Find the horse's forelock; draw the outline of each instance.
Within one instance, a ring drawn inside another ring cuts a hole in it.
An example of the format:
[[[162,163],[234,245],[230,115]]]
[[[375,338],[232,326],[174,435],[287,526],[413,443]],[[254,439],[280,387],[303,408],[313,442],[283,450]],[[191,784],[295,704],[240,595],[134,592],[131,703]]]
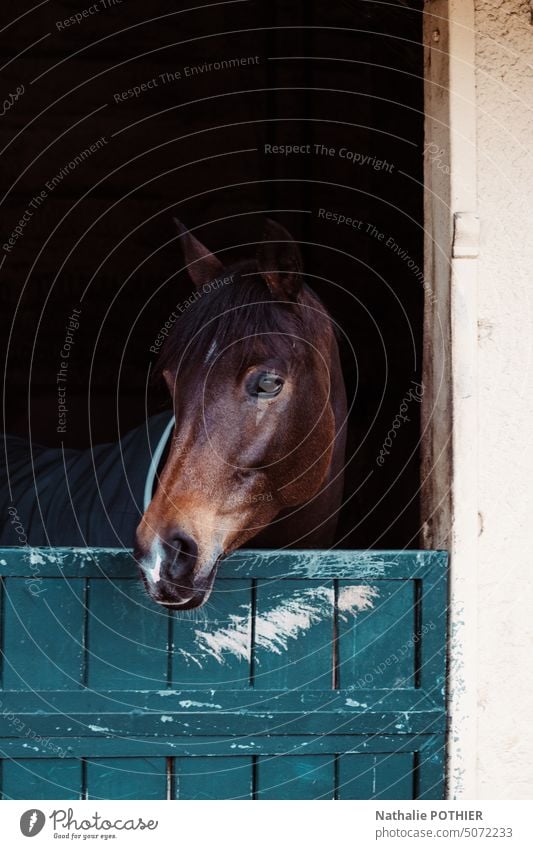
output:
[[[258,273],[254,262],[250,261],[228,268],[199,294],[177,320],[162,349],[154,371],[154,378],[158,380],[166,369],[173,373],[182,369],[186,363],[199,370],[209,359],[208,353],[213,350],[213,344],[219,352],[238,341],[242,360],[248,360],[258,356],[286,356],[290,354],[295,340],[313,337],[319,318],[316,312],[296,303],[282,303],[272,295],[266,283]]]

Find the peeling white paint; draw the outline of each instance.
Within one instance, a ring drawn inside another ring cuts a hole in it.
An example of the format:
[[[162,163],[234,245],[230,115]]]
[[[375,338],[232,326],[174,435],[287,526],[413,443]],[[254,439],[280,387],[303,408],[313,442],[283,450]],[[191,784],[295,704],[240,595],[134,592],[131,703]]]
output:
[[[270,610],[257,615],[255,621],[255,642],[257,647],[278,655],[287,650],[290,640],[295,639],[314,625],[332,616],[334,600],[333,588],[320,586],[294,592],[290,598],[284,599]],[[228,626],[210,630],[206,628],[195,630],[195,638],[199,653],[194,659],[197,664],[201,666],[201,657],[212,657],[223,664],[227,655],[232,655],[240,660],[249,661],[251,649],[251,626],[250,619],[249,615],[230,615]],[[352,585],[340,588],[338,607],[339,613],[345,621],[351,616],[373,607],[374,600],[378,595],[377,588],[366,585]],[[183,655],[189,654],[183,651]]]
[[[29,558],[30,565],[46,565],[46,563],[58,564],[61,565],[65,555],[75,554],[75,550],[70,549],[62,551],[61,549],[41,548],[28,548]]]
[[[29,559],[31,565],[45,565],[45,560],[43,556],[38,552],[31,549]]]
[[[201,654],[213,657],[220,663],[224,663],[224,655],[228,653],[245,660],[250,660],[250,648],[251,626],[249,618],[236,615],[230,615],[230,626],[211,631],[201,630],[195,630],[195,639]],[[196,662],[201,666],[200,660],[196,657]]]
[[[369,609],[373,607],[373,601],[378,595],[376,588],[368,585],[355,585],[341,587],[338,600],[338,611],[351,614]]]
[[[93,731],[96,732],[110,732],[110,729],[106,727],[102,727],[95,725],[87,725],[88,729]]]
[[[262,553],[255,558],[251,552],[246,552],[246,559],[240,565],[238,559],[239,552],[235,553],[232,557],[236,570],[258,564],[265,565],[265,557],[274,564],[278,564],[281,557],[291,577],[301,576],[307,578],[315,578],[322,579],[327,576],[327,570],[331,565],[332,573],[329,577],[350,580],[354,579],[353,570],[354,566],[353,555],[350,551],[336,550],[332,551],[293,550],[280,553]],[[386,567],[391,565],[391,559],[379,553],[366,553],[358,552],[357,559],[358,568],[364,569],[364,580],[374,580],[385,577]]]
[[[361,703],[353,699],[349,698],[348,697],[345,701],[346,706],[353,707],[361,707],[366,709],[369,705],[366,703]]]
[[[197,657],[191,653],[183,649],[179,648],[178,653],[185,659],[186,663],[193,662],[201,669],[203,668],[201,661]]]
[[[171,716],[166,715],[162,715],[160,721],[164,723],[171,722],[173,722],[173,717]]]

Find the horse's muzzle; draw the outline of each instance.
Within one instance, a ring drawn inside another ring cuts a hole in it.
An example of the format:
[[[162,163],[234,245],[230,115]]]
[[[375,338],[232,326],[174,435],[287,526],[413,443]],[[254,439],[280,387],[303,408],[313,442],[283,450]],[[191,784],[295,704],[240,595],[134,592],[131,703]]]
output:
[[[220,556],[214,556],[210,562],[205,564],[199,562],[198,548],[192,537],[180,530],[176,530],[163,541],[157,536],[148,550],[144,550],[138,541],[135,550],[135,557],[139,566],[142,578],[149,596],[156,603],[178,610],[192,609],[201,606],[208,598],[212,589]]]

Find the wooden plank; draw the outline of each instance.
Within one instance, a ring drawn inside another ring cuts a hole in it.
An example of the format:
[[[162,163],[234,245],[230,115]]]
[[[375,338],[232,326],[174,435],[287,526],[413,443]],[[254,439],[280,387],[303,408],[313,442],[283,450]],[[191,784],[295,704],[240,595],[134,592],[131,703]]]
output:
[[[115,757],[96,759],[88,759],[86,765],[86,787],[88,799],[166,799],[167,790],[166,759],[162,756],[149,758],[145,757]]]
[[[374,772],[375,756],[371,754],[345,754],[338,757],[336,798],[342,800],[372,799],[374,787]]]
[[[280,800],[299,799],[303,800],[318,799],[333,799],[334,793],[335,758],[330,756],[312,755],[284,755],[272,757],[258,757],[256,767],[257,777],[256,798],[261,800],[274,799]]]
[[[226,757],[175,757],[173,773],[174,799],[202,799],[223,800],[252,799],[253,758],[240,756]]]
[[[150,735],[162,740],[169,737],[180,736],[187,737],[217,735],[231,735],[248,737],[276,733],[318,735],[336,733],[391,733],[401,722],[406,734],[423,733],[429,728],[436,733],[442,733],[445,729],[445,720],[440,711],[418,711],[410,713],[400,712],[352,715],[326,711],[319,708],[315,713],[305,710],[274,713],[252,713],[242,714],[238,712],[194,713],[136,715],[133,711],[127,715],[100,714],[79,714],[75,717],[56,714],[31,717],[27,714],[16,717],[16,721],[31,722],[32,730],[41,737],[92,736],[125,736]],[[2,730],[6,729],[8,723],[2,719]]]
[[[413,581],[402,582],[386,580],[379,580],[366,587],[342,581],[339,587],[338,643],[339,663],[338,676],[340,688],[353,686],[370,690],[383,687],[398,688],[415,687],[415,585]],[[355,608],[355,612],[342,611],[343,592],[347,596],[360,594],[359,611]]]
[[[63,689],[71,690],[81,685],[83,661],[84,611],[84,581],[78,578],[66,580],[60,578],[41,580],[36,570],[31,579],[6,579],[5,584],[4,613],[4,666],[3,685],[6,690]],[[37,571],[41,564],[37,558],[34,565]]]
[[[276,733],[281,727],[284,733],[319,734],[330,733],[426,733],[429,728],[435,733],[442,732],[445,724],[445,715],[432,701],[416,690],[382,691],[375,702],[355,698],[350,691],[342,693],[331,691],[259,692],[254,690],[184,691],[176,695],[166,691],[142,693],[119,690],[105,693],[71,691],[63,695],[61,691],[38,693],[5,693],[0,720],[0,735],[11,736],[14,722],[30,725],[34,732],[42,736],[71,736],[151,734],[160,737],[223,734],[250,735]]]
[[[338,777],[337,798],[344,800],[367,799],[412,799],[414,782],[414,757],[412,753],[386,753],[378,755],[360,754],[341,754],[338,761]]]
[[[418,756],[418,766],[416,774],[416,799],[446,799],[445,774],[446,737],[442,735],[432,735],[423,743]]]
[[[423,691],[402,690],[333,690],[257,691],[246,689],[211,691],[180,689],[146,690],[94,690],[90,689],[66,691],[56,690],[37,690],[30,692],[4,691],[2,698],[3,711],[0,715],[0,723],[5,721],[4,712],[13,711],[17,714],[56,716],[67,712],[72,715],[92,713],[112,716],[137,715],[142,712],[156,714],[167,712],[176,715],[212,714],[237,712],[244,716],[261,715],[268,713],[297,713],[301,711],[320,711],[350,716],[390,713],[443,712]],[[397,728],[393,733],[406,732],[406,728]],[[365,698],[370,701],[363,705]]]
[[[232,755],[239,751],[242,755],[309,754],[327,754],[367,752],[416,751],[427,745],[426,740],[440,739],[440,749],[444,744],[442,735],[405,734],[399,735],[359,734],[330,734],[325,735],[267,735],[251,737],[207,736],[191,738],[178,736],[162,738],[154,736],[112,737],[101,735],[50,738],[42,743],[34,741],[31,746],[32,758],[50,758],[54,746],[69,757],[154,757],[169,756],[198,757]],[[24,738],[7,738],[0,741],[0,757],[18,758],[26,756],[30,750]]]
[[[42,758],[44,759],[22,758],[18,761],[4,760],[2,764],[2,799],[58,799],[73,800],[81,798],[82,778],[81,761],[72,759]]]
[[[135,577],[138,573],[132,553],[118,548],[70,548],[60,547],[52,548],[2,547],[0,551],[0,574],[7,577],[33,577],[36,562],[39,568],[39,576],[44,578],[61,576],[66,577]]]
[[[113,688],[117,690],[137,688],[162,689],[167,686],[168,658],[168,614],[166,610],[150,603],[146,598],[140,582],[130,579],[115,581],[93,580],[89,581],[89,608],[87,648],[88,654],[88,685],[95,689]]]
[[[432,572],[442,574],[446,572],[447,556],[445,552],[423,551],[374,551],[342,550],[320,551],[304,550],[278,551],[243,549],[234,553],[220,564],[219,578],[302,578],[329,579],[340,578],[368,580],[387,577],[396,580],[418,577],[423,578]],[[138,577],[138,570],[131,552],[123,549],[103,548],[78,548],[30,549],[13,547],[0,549],[0,574],[6,576],[32,576],[30,558],[40,553],[44,561],[40,569],[41,577],[56,577],[62,575],[69,577]]]
[[[209,616],[205,621],[186,618],[177,614],[174,619],[173,633],[172,684],[173,688],[210,689],[228,688],[233,689],[250,687],[251,631],[251,604],[252,582],[248,580],[235,580],[216,583],[209,601]]]
[[[447,620],[449,607],[448,598],[447,573],[435,568],[421,584],[420,593],[420,638],[418,654],[420,667],[419,677],[421,688],[431,696],[435,702],[444,708],[446,695],[447,626]]]
[[[327,690],[332,687],[333,673],[333,623],[334,595],[332,582],[287,579],[282,581],[258,581],[257,586],[254,625],[255,640],[253,650],[253,685],[258,690],[317,689]]]
[[[414,754],[406,753],[400,754],[396,753],[375,755],[376,762],[374,768],[376,789],[373,797],[377,799],[407,800],[413,798],[414,778]]]
[[[222,569],[220,574],[240,574],[252,577],[278,578],[295,577],[320,579],[349,578],[373,579],[386,576],[390,579],[400,579],[425,576],[429,570],[442,566],[442,553],[436,552],[404,551],[365,551],[336,549],[328,551],[299,550],[283,551],[263,551],[245,550],[237,551],[221,564]]]

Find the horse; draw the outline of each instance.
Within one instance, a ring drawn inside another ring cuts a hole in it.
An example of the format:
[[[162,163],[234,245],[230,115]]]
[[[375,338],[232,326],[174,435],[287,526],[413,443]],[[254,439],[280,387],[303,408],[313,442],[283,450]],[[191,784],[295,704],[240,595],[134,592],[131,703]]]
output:
[[[247,543],[256,548],[323,548],[332,545],[342,498],[346,423],[346,397],[335,330],[329,312],[305,282],[300,252],[291,235],[279,224],[268,220],[255,256],[226,266],[177,221],[185,262],[195,290],[188,307],[172,327],[154,368],[154,379],[166,381],[174,410],[150,417],[117,442],[81,449],[44,447],[12,435],[3,434],[4,463],[0,469],[1,516],[0,545],[133,547],[147,595],[157,604],[183,611],[206,603],[221,559]]]
[[[342,499],[346,428],[346,396],[334,323],[326,308],[305,281],[300,250],[291,235],[279,224],[268,219],[254,258],[226,265],[176,220],[186,266],[196,292],[186,313],[177,321],[162,348],[154,372],[166,382],[174,408],[173,433],[156,488],[136,531],[134,552],[147,593],[154,602],[175,610],[187,610],[203,606],[209,598],[221,559],[250,542],[255,547],[282,548],[288,547],[321,548],[332,546]]]

